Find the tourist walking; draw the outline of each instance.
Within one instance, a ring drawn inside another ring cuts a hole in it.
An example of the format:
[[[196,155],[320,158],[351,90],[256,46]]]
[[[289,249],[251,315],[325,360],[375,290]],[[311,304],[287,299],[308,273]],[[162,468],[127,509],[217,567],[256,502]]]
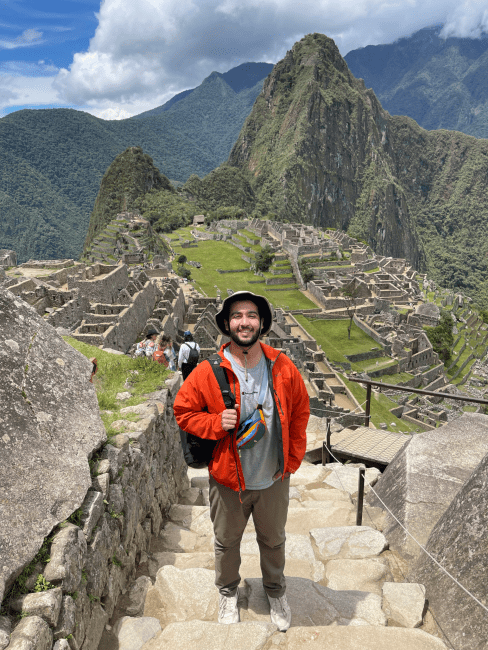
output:
[[[182,372],[184,381],[197,365],[199,360],[200,347],[194,340],[191,332],[188,330],[184,332],[184,343],[181,345],[178,358],[178,366]]]
[[[219,385],[209,362],[201,362],[187,378],[175,398],[174,411],[179,426],[185,431],[205,439],[218,441],[209,465],[210,479],[210,513],[215,535],[215,583],[219,591],[219,623],[239,623],[238,596],[240,557],[240,544],[249,516],[253,517],[260,554],[263,585],[269,601],[271,619],[283,632],[290,626],[291,614],[286,598],[285,563],[285,527],[289,502],[289,476],[299,468],[306,450],[306,428],[310,411],[307,391],[298,369],[284,353],[260,342],[259,337],[268,333],[272,324],[272,310],[266,298],[247,291],[240,291],[226,298],[215,318],[218,329],[232,340],[219,350],[222,367],[227,374],[230,386],[236,398],[235,409],[226,409]]]

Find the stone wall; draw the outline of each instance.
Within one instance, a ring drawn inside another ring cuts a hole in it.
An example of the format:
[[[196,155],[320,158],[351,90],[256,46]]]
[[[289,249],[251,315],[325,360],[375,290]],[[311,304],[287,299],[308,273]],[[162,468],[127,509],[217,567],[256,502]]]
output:
[[[134,294],[132,301],[128,306],[119,313],[117,322],[103,333],[103,347],[106,347],[126,352],[136,339],[136,338],[143,329],[147,320],[151,315],[154,309],[160,293],[157,287],[152,281],[148,281],[142,290]]]
[[[70,329],[80,323],[83,318],[83,313],[90,311],[90,301],[84,296],[79,294],[67,302],[47,317],[47,322],[55,328],[60,327],[67,329]]]
[[[266,285],[270,285],[291,284],[295,284],[296,280],[295,277],[273,277],[271,278],[266,278],[265,281]]]
[[[100,432],[94,430],[88,446],[82,451],[77,448],[80,433],[79,418],[74,415],[64,423],[63,434],[70,443],[68,447],[58,445],[60,435],[37,408],[39,426],[51,427],[51,437],[43,443],[47,451],[51,446],[51,460],[42,458],[31,433],[24,441],[13,430],[18,423],[15,418],[9,416],[12,427],[0,442],[3,446],[1,458],[11,466],[21,467],[9,454],[19,454],[19,448],[25,447],[22,465],[28,473],[24,475],[0,472],[2,488],[0,535],[0,559],[3,566],[0,578],[0,597],[2,608],[10,615],[0,620],[8,635],[12,619],[22,611],[22,618],[11,634],[8,650],[50,650],[58,640],[64,640],[53,647],[74,650],[97,650],[105,626],[112,615],[118,599],[134,581],[138,564],[144,561],[151,536],[159,533],[166,514],[180,491],[188,486],[187,471],[172,410],[173,399],[182,382],[179,374],[166,382],[166,388],[153,395],[146,403],[125,409],[138,421],[123,421],[130,432],[117,434],[101,447],[105,434],[99,418],[93,386],[88,381],[90,365],[86,359],[64,343],[48,325],[42,322],[33,346],[43,352],[42,344],[60,340],[52,355],[58,355],[57,366],[46,352],[33,359],[43,390],[49,392],[53,390],[52,381],[46,381],[50,364],[57,368],[58,384],[79,393],[79,399],[86,399],[77,386],[80,382],[93,395],[92,418],[98,418]],[[32,560],[47,534],[44,544],[50,558],[49,563],[36,565],[27,581],[31,593],[12,597],[8,590],[20,569]],[[20,500],[8,497],[20,480],[24,484],[17,494],[32,495],[32,507],[24,512]],[[35,580],[40,572],[55,588],[33,594]],[[83,466],[79,480],[68,472],[77,461]],[[64,410],[76,408],[75,399],[63,399]],[[9,548],[23,553],[21,558],[9,552]],[[24,358],[16,370],[24,373]],[[27,394],[33,399],[32,389],[26,385]],[[28,335],[24,337],[26,348],[32,337]],[[30,311],[36,325],[41,320]],[[64,354],[73,357],[62,364]],[[71,375],[69,381],[63,376],[66,371]],[[73,373],[80,375],[73,383]],[[8,488],[3,481],[9,476]],[[43,492],[44,484],[52,486]],[[18,304],[25,311],[31,308]],[[9,359],[17,361],[14,353]]]
[[[114,303],[120,291],[126,287],[129,281],[128,271],[126,265],[121,265],[116,267],[108,273],[99,275],[89,280],[72,277],[68,277],[68,290],[79,288],[82,295],[86,296],[91,302],[100,303]]]
[[[391,347],[383,337],[378,334],[375,330],[368,325],[362,320],[358,318],[354,314],[353,320],[356,325],[364,332],[383,347],[386,353],[390,355]]]

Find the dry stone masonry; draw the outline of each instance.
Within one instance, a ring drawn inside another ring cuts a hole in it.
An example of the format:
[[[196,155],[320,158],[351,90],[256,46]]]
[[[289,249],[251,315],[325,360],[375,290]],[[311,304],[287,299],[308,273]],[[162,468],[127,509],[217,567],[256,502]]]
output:
[[[107,442],[91,383],[89,362],[63,342],[60,332],[123,355],[133,349],[136,340],[153,327],[179,343],[188,327],[201,347],[201,359],[212,355],[226,340],[214,325],[221,298],[205,297],[168,275],[164,256],[147,261],[144,246],[134,249],[117,232],[140,243],[145,227],[136,215],[119,215],[111,225],[119,264],[104,254],[79,264],[71,260],[30,262],[17,268],[13,251],[0,251],[0,350],[6,371],[0,377],[0,394],[5,405],[0,439],[0,601],[0,650],[140,650],[244,647],[260,649],[347,648],[438,650],[445,647],[426,611],[426,599],[435,605],[435,614],[442,623],[463,650],[481,650],[488,642],[484,619],[461,598],[464,625],[456,625],[458,592],[424,559],[383,507],[383,503],[455,572],[457,567],[483,600],[475,563],[461,561],[464,556],[482,557],[483,504],[486,445],[483,438],[486,416],[469,414],[435,431],[410,438],[382,476],[376,468],[366,470],[368,500],[362,526],[355,526],[358,468],[353,465],[316,466],[325,432],[325,416],[332,418],[333,435],[362,422],[361,409],[315,341],[291,313],[278,309],[266,342],[290,356],[302,372],[311,400],[306,462],[291,480],[291,504],[287,525],[288,594],[293,613],[293,627],[283,636],[269,621],[269,611],[260,580],[258,549],[250,523],[242,541],[241,625],[218,626],[214,574],[213,535],[208,506],[208,473],[185,470],[171,404],[182,379],[177,374],[142,404],[121,409],[132,420],[112,423],[120,432]],[[371,336],[376,346],[364,356],[349,356],[349,363],[393,357],[395,363],[366,375],[376,377],[402,371],[411,373],[410,385],[450,392],[446,374],[421,327],[437,323],[439,310],[424,300],[432,290],[447,304],[456,304],[457,332],[470,328],[483,348],[488,334],[463,297],[441,292],[424,277],[420,286],[415,272],[402,260],[375,256],[369,248],[338,231],[318,231],[310,226],[253,220],[221,221],[193,234],[233,242],[246,263],[253,264],[252,245],[269,245],[280,261],[289,261],[288,273],[276,272],[271,280],[292,281],[303,287],[303,260],[314,269],[316,279],[305,286],[318,306],[307,312],[317,318],[350,318],[344,292],[355,296],[355,324]],[[394,413],[430,428],[449,419],[443,404],[404,398]],[[10,591],[17,577],[27,565],[23,590]],[[38,551],[50,562],[32,563]],[[448,549],[442,549],[442,540],[452,536]],[[436,599],[437,589],[450,598]]]
[[[425,590],[422,585],[397,583],[393,579],[395,560],[388,551],[388,543],[381,531],[369,526],[354,527],[355,509],[351,493],[340,483],[355,475],[354,493],[357,489],[358,469],[333,464],[322,467],[305,464],[292,476],[286,547],[287,595],[292,611],[292,626],[285,636],[269,621],[269,608],[260,577],[259,554],[252,521],[247,526],[241,545],[241,580],[239,601],[241,624],[223,627],[217,623],[218,595],[214,583],[213,533],[208,504],[208,473],[204,470],[189,470],[190,487],[180,494],[179,503],[172,506],[161,533],[153,538],[148,554],[147,571],[152,583],[143,598],[143,607],[140,617],[122,616],[105,631],[100,648],[127,650],[159,650],[177,647],[186,650],[201,647],[211,650],[224,650],[231,643],[234,648],[257,649],[318,647],[359,647],[371,650],[391,648],[393,643],[406,650],[440,650],[446,647],[441,640],[417,628],[422,625],[425,606]],[[366,482],[376,483],[379,473],[371,469]],[[366,514],[377,519],[379,512],[369,507]]]

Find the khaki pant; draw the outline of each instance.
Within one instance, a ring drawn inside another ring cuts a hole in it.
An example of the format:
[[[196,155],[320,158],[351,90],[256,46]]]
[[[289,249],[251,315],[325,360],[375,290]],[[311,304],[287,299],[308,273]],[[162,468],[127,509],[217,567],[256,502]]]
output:
[[[284,594],[286,586],[284,574],[285,558],[285,529],[289,500],[289,479],[275,481],[273,485],[264,490],[246,490],[241,493],[242,504],[239,499],[239,493],[218,483],[210,476],[210,515],[213,523],[215,536],[215,562],[216,578],[215,583],[222,595],[229,596],[234,595],[240,581],[239,567],[241,562],[240,543],[249,517],[252,513],[260,555],[260,560],[264,589],[270,597],[277,598]]]

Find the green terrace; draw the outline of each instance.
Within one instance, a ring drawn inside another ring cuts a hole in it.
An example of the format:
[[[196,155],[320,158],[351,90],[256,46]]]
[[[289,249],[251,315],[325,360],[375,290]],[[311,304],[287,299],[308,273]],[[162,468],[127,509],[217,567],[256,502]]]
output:
[[[250,251],[258,252],[261,250],[261,246],[258,244],[251,244],[243,237],[239,234],[242,231],[238,231],[238,234],[235,234],[232,236],[233,240],[242,245],[250,249]]]
[[[198,246],[194,248],[185,248],[173,241],[171,242],[177,258],[183,253],[189,260],[201,263],[203,267],[199,269],[187,264],[183,266],[191,271],[191,276],[195,287],[207,296],[217,296],[217,288],[226,296],[227,288],[234,291],[243,290],[249,290],[266,296],[274,306],[292,310],[316,308],[316,305],[300,292],[290,275],[290,284],[278,285],[265,285],[265,279],[278,277],[269,272],[263,273],[264,277],[256,276],[250,269],[249,263],[242,259],[242,253],[231,244],[223,241],[205,240],[198,242]],[[176,272],[179,265],[174,259],[173,268]],[[225,271],[240,271],[233,273],[219,273],[218,269]],[[187,229],[180,229],[174,233],[180,234]],[[249,269],[244,272],[240,269]]]
[[[328,360],[334,363],[350,363],[346,356],[368,352],[379,346],[376,342],[353,323],[351,330],[351,339],[348,338],[348,320],[325,320],[315,319],[298,314],[295,318],[317,342],[322,348]],[[396,417],[389,410],[398,405],[386,396],[373,392],[374,398],[371,405],[372,422],[377,427],[383,423],[387,424],[389,430],[394,431],[414,432],[424,430],[419,426]],[[340,373],[343,380],[359,403],[363,405],[366,399],[366,390],[356,383],[347,381],[346,374]],[[392,366],[395,362],[388,357],[380,357],[379,359],[360,362],[351,364],[352,369],[360,372],[364,370],[365,365],[371,364],[372,369],[377,369],[376,361]],[[385,383],[399,383],[412,378],[408,372],[385,376]]]
[[[260,239],[260,236],[257,235],[251,231],[246,229],[239,229],[238,232],[238,234],[243,235],[251,239]]]

